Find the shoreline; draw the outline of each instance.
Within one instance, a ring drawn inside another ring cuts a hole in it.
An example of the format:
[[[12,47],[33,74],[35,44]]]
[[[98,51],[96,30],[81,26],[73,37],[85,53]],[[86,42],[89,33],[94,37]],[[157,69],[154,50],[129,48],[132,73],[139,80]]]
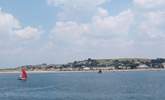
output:
[[[106,73],[111,72],[132,72],[147,71],[165,71],[165,69],[124,69],[120,70],[102,70],[103,74],[105,71]],[[78,72],[76,73],[83,72],[96,72],[97,74],[98,70],[89,70],[75,71],[43,71],[39,70],[37,71],[27,71],[27,73],[37,73],[35,74],[40,73],[44,73],[42,74],[49,73],[75,73]],[[10,74],[15,73],[16,74],[21,72],[19,71],[0,71],[0,74]]]

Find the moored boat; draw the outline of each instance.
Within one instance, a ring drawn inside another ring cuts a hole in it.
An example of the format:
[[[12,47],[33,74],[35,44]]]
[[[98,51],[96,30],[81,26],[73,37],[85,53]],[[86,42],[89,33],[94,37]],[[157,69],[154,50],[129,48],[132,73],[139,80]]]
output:
[[[98,72],[98,73],[102,73],[102,72],[101,68]]]

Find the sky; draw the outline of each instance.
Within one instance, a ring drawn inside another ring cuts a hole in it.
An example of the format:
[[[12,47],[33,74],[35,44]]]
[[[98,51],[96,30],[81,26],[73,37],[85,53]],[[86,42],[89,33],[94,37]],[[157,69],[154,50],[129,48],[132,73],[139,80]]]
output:
[[[97,59],[118,58],[164,58],[165,56],[165,0],[0,0],[0,67],[14,67],[22,65],[37,64],[47,63],[48,64],[60,64],[70,62],[77,60],[83,60],[89,58]]]

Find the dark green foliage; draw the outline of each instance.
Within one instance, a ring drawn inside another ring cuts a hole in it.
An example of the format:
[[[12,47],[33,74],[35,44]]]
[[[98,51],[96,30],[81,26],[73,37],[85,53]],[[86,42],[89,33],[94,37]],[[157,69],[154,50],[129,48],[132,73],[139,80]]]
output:
[[[150,67],[157,68],[163,68],[162,62],[163,64],[165,61],[165,59],[161,58],[155,59],[144,59],[132,58],[128,59],[130,58],[116,59],[94,59],[88,58],[87,60],[81,61],[74,61],[73,63],[69,63],[69,65],[74,67],[80,67],[84,66],[89,67],[115,67],[115,69],[136,69],[137,67],[138,66],[143,64]]]

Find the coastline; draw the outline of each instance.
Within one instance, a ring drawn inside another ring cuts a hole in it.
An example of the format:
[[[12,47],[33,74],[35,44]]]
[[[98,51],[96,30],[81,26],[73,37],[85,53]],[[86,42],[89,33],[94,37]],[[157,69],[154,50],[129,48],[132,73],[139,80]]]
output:
[[[37,73],[35,74],[39,73],[43,73],[41,74],[48,73],[72,73],[76,72],[74,73],[81,72],[98,72],[98,70],[88,70],[74,71],[45,71],[40,70],[36,71],[27,71],[27,73]],[[121,69],[123,70],[102,70],[103,74],[105,72],[132,72],[147,71],[165,71],[165,69],[123,69],[125,70]],[[19,75],[20,71],[0,71],[0,74],[13,74],[11,73],[15,74],[13,73],[17,74],[18,73]]]

